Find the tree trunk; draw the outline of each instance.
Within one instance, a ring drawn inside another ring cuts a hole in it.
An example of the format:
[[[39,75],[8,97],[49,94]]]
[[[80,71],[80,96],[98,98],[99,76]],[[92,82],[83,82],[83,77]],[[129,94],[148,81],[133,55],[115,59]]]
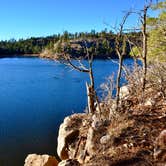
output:
[[[94,91],[94,78],[92,68],[92,66],[89,71],[90,83],[91,86]]]
[[[146,84],[146,80],[147,68],[147,35],[146,28],[147,14],[147,7],[144,8],[143,21],[142,33],[143,35],[143,48],[142,55],[143,69],[143,76],[142,87],[142,91],[144,92]]]
[[[122,71],[122,67],[123,57],[119,57],[119,67],[117,76],[116,89],[116,112],[119,106],[119,102],[120,98],[119,100],[120,88],[120,80]]]
[[[87,94],[88,105],[88,109],[89,113],[94,113],[94,93],[93,89],[91,85],[87,85],[89,84],[86,82]]]
[[[90,85],[86,84],[87,89],[88,101],[88,108],[90,113],[94,113],[95,109],[94,104],[95,106],[95,96],[96,98],[95,94],[94,83],[94,79],[92,67],[92,60],[93,59],[89,60],[89,71]]]

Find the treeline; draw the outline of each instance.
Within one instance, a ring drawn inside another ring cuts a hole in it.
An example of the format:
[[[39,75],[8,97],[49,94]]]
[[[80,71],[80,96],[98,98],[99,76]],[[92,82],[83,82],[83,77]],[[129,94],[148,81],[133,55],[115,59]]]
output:
[[[0,55],[3,56],[7,55],[22,54],[39,54],[42,50],[43,49],[48,45],[49,45],[57,40],[57,37],[55,36],[50,36],[48,37],[43,37],[35,38],[35,37],[27,39],[21,39],[17,41],[18,40],[13,39],[6,41],[0,41]]]
[[[110,56],[114,56],[116,55],[115,48],[115,44],[114,46],[116,35],[111,31],[107,31],[107,29],[104,30],[100,32],[95,32],[97,31],[93,30],[90,32],[70,33],[66,31],[62,34],[59,34],[46,37],[34,37],[27,39],[23,39],[17,40],[13,39],[6,41],[0,41],[0,56],[13,55],[18,54],[16,55],[29,54],[40,54],[44,52],[48,55],[46,56],[52,56],[48,54],[55,54],[60,53],[64,43],[68,42],[70,49],[70,53],[74,56],[80,56],[84,55],[84,51],[83,49],[85,45],[84,46],[84,41],[86,41],[89,47],[93,52],[95,47],[96,51],[96,56],[103,58]],[[133,40],[138,40],[140,37],[140,33],[133,32],[128,34],[129,37],[135,39]],[[130,51],[130,47],[128,46],[126,51],[126,55],[129,55]]]
[[[110,57],[111,58],[117,58],[116,50],[116,46],[115,46],[117,34],[116,34],[111,31],[107,31],[106,29],[100,32],[95,32],[93,29],[90,33],[86,32],[77,33],[73,34],[66,31],[60,37],[58,41],[54,43],[50,43],[43,51],[41,55],[43,57],[58,59],[61,58],[61,57],[64,52],[71,55],[69,56],[72,58],[85,57],[87,53],[87,49],[88,49],[88,53],[93,53],[95,59],[96,58],[105,59]],[[131,32],[126,34],[122,34],[128,37],[128,38],[136,43],[140,46],[141,44],[141,33],[139,32]],[[126,57],[130,56],[131,49],[131,45],[126,41],[126,45],[125,56]],[[120,42],[122,46],[123,41],[120,41]]]

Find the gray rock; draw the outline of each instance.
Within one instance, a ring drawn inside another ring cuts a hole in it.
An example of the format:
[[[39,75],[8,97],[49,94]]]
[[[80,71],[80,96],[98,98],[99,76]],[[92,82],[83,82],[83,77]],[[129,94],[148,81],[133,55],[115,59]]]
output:
[[[120,92],[119,96],[121,99],[127,97],[129,94],[129,87],[127,86],[123,86],[120,88]]]
[[[102,144],[106,144],[110,141],[111,137],[110,135],[104,135],[106,136],[102,136],[100,139],[100,143]]]

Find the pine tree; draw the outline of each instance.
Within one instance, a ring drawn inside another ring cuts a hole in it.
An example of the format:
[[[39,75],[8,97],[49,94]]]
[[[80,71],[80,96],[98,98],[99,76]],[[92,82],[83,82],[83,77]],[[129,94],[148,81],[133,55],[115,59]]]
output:
[[[148,60],[152,61],[157,60],[162,61],[166,61],[166,0],[165,0],[154,6],[153,7],[154,10],[160,10],[158,17],[154,18],[148,18],[149,33],[148,42]]]

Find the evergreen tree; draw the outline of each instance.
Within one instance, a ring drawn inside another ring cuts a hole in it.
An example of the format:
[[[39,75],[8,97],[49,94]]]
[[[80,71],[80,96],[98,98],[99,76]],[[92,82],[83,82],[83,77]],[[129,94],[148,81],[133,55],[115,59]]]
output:
[[[155,60],[166,61],[166,0],[162,1],[164,2],[161,2],[153,7],[154,10],[160,10],[160,13],[157,18],[149,18],[148,21],[149,29],[148,46],[148,58],[150,61]]]

